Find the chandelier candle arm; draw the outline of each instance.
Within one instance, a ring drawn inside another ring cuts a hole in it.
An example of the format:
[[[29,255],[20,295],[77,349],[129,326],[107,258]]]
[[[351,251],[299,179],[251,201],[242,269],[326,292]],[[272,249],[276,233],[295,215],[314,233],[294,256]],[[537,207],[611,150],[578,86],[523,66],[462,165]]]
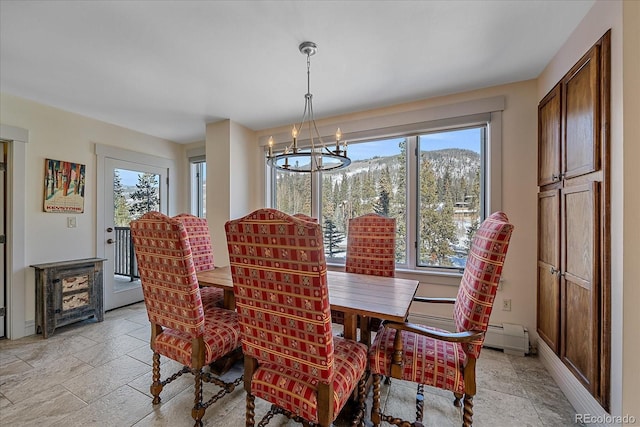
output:
[[[342,139],[342,133],[339,127],[336,132],[335,151],[326,146],[317,128],[314,116],[312,100],[313,96],[310,91],[310,57],[317,52],[317,44],[308,41],[299,44],[299,51],[307,56],[307,91],[302,119],[299,126],[293,125],[291,133],[292,143],[284,148],[283,152],[274,155],[274,142],[273,137],[269,137],[267,163],[278,170],[297,172],[316,172],[340,169],[348,166],[352,162],[347,156],[347,141]],[[306,148],[298,148],[298,140],[305,127],[305,121],[310,147]],[[341,141],[344,146],[341,150]],[[317,141],[319,145],[315,146]]]

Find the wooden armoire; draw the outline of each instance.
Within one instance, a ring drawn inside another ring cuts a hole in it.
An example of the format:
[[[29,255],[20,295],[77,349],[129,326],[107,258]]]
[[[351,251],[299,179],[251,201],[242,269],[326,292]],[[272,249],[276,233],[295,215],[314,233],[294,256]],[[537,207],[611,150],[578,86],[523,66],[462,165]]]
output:
[[[541,339],[545,341],[574,375],[607,411],[609,405],[610,359],[610,145],[609,129],[610,107],[610,29],[567,73],[541,101],[538,110],[538,221],[537,330]]]

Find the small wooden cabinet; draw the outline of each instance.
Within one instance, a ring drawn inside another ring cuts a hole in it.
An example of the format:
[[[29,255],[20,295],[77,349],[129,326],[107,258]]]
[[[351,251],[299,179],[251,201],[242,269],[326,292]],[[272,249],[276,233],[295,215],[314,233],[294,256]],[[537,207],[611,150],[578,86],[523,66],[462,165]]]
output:
[[[46,338],[58,327],[82,320],[94,316],[99,322],[104,319],[103,299],[103,263],[106,259],[98,258],[81,259],[32,265],[36,272],[36,331]]]

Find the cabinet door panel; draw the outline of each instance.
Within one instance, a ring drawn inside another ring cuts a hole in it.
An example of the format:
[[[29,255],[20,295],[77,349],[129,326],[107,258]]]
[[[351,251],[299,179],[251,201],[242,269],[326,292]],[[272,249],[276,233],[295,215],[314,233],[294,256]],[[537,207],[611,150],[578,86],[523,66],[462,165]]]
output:
[[[599,229],[599,182],[591,183],[567,187],[562,190],[562,263],[563,277],[561,285],[562,289],[562,339],[561,351],[563,360],[590,392],[595,393],[599,376],[599,344],[600,318],[599,309],[600,303],[599,280],[599,247],[598,243]]]
[[[550,269],[555,267],[538,260],[538,264],[537,321],[537,330],[540,336],[556,354],[559,354],[560,311],[560,295],[559,276]]]
[[[600,67],[599,57],[600,46],[596,44],[574,67],[562,81],[563,101],[563,126],[562,162],[563,174],[565,179],[589,173],[600,169]]]
[[[538,185],[542,186],[559,181],[560,167],[561,127],[561,95],[560,84],[557,84],[545,97],[539,104],[538,119],[538,136],[539,140],[538,149]]]
[[[560,202],[560,195],[558,189],[538,193],[538,231],[539,235],[538,246],[538,259],[552,266],[556,269],[559,269],[560,260],[559,257],[560,234],[559,225],[560,218],[559,214]]]
[[[537,330],[540,336],[550,347],[555,353],[559,354],[560,318],[560,292],[559,279],[560,259],[559,255],[560,245],[559,209],[560,205],[560,192],[558,188],[538,193],[538,267],[537,278],[538,282],[537,297]]]

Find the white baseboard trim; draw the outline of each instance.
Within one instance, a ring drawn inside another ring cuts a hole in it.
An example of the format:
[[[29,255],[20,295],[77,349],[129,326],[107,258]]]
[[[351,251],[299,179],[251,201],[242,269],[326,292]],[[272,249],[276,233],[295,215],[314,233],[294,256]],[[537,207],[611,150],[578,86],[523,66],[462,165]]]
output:
[[[556,382],[558,386],[575,409],[578,424],[601,427],[609,427],[621,424],[613,424],[607,421],[611,420],[611,415],[605,411],[595,399],[562,362],[558,356],[553,352],[543,340],[538,340],[538,355],[542,363]],[[591,423],[581,422],[580,416],[585,417],[592,421],[602,420],[602,423]]]
[[[24,336],[28,336],[36,334],[35,321],[36,320],[28,320],[30,321],[25,321]]]
[[[501,349],[508,354],[524,356],[526,354],[530,353],[530,346],[528,330],[521,325],[517,324],[508,324],[506,323],[499,326],[490,325],[485,336],[484,347]],[[446,330],[451,331],[455,331],[455,327],[453,319],[421,314],[410,314],[409,321],[414,323]]]

